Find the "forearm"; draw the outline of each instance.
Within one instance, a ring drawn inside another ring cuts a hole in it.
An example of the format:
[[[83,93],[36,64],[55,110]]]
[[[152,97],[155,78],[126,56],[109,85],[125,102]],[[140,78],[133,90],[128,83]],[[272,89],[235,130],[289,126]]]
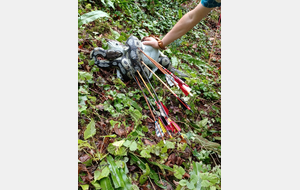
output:
[[[198,23],[202,20],[202,18],[206,16],[212,9],[213,8],[208,8],[204,7],[201,3],[199,3],[196,8],[184,15],[167,34],[166,34],[162,40],[164,45],[166,46],[173,42],[175,40],[179,38],[189,31],[190,30]]]

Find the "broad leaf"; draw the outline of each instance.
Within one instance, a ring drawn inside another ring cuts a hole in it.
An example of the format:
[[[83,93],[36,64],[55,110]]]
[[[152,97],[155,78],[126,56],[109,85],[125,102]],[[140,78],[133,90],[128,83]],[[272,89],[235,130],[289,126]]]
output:
[[[86,24],[95,20],[102,17],[108,17],[110,16],[106,13],[102,11],[98,10],[97,11],[93,11],[82,15],[79,17],[78,18],[78,27],[80,27],[84,24]]]
[[[107,155],[107,161],[109,165],[109,168],[112,173],[111,178],[112,176],[113,183],[115,187],[115,188],[124,187],[121,189],[128,190],[132,190],[132,185],[129,178],[126,176],[125,169],[118,168],[118,167],[115,161],[110,154],[108,157]]]
[[[180,166],[178,167],[177,165],[173,165],[174,175],[177,179],[182,179],[182,177],[185,173],[185,170]]]
[[[131,144],[129,149],[131,150],[129,151],[135,151],[137,148],[137,144],[134,140],[132,143],[133,144]]]
[[[104,190],[110,190],[114,189],[112,185],[109,177],[105,177],[104,179],[103,177],[100,181],[101,190],[103,189]]]
[[[93,119],[92,118],[86,129],[84,133],[84,138],[85,140],[95,135],[96,133],[95,123]]]

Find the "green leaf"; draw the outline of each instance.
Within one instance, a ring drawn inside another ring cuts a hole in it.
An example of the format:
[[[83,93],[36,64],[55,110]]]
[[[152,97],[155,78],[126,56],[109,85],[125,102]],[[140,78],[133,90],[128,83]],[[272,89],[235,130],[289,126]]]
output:
[[[208,187],[212,184],[207,180],[202,180],[201,185],[203,187]]]
[[[132,189],[135,190],[139,190],[139,187],[138,186],[134,184],[133,186],[132,184]]]
[[[179,183],[181,186],[186,186],[188,181],[186,180],[180,180]]]
[[[173,165],[174,175],[177,179],[182,179],[182,177],[185,173],[185,170],[180,166],[178,167],[177,165]]]
[[[208,118],[206,118],[204,119],[199,122],[201,128],[202,127],[206,126],[206,125],[208,121]]]
[[[146,166],[144,162],[135,155],[131,153],[129,153],[129,154],[131,158],[131,162],[132,162],[138,166],[141,170],[146,170]],[[150,168],[150,173],[149,177],[154,180],[155,184],[161,188],[166,189],[166,187],[161,184],[160,183],[160,179],[158,175],[154,170]],[[168,183],[167,181],[163,180],[164,182]]]
[[[114,31],[114,30],[110,28],[110,30],[112,34],[114,39],[117,40],[120,36],[120,34],[116,31]]]
[[[150,173],[150,169],[147,163],[144,165],[146,166],[146,170],[144,171],[143,175],[140,176],[139,183],[142,185],[146,182],[148,178],[146,177],[148,177]]]
[[[171,62],[173,67],[177,68],[178,66],[179,61],[178,61],[177,57],[173,56],[171,58]]]
[[[96,181],[101,179],[105,177],[108,177],[110,172],[109,168],[108,167],[107,165],[102,171],[96,170],[94,173],[94,181]]]
[[[86,141],[84,141],[80,139],[78,139],[78,150],[80,150],[85,147],[87,147],[91,149],[95,149]]]
[[[127,147],[131,147],[130,146],[132,142],[133,141],[126,140],[123,145],[123,146]]]
[[[131,144],[129,149],[131,150],[129,151],[135,151],[137,148],[137,144],[134,140],[132,143],[133,144]]]
[[[96,181],[91,181],[90,183],[94,186],[96,190],[100,190],[101,188],[100,183]]]
[[[178,11],[178,16],[180,20],[182,17],[182,10],[180,8]]]
[[[93,11],[82,15],[79,17],[78,18],[78,27],[80,27],[84,24],[86,24],[95,20],[102,17],[108,17],[110,16],[106,13],[102,11],[98,10],[97,11]]]
[[[173,142],[166,140],[165,148],[166,147],[168,148],[166,149],[171,149],[175,148],[175,142]]]
[[[132,190],[132,185],[129,178],[126,176],[125,169],[119,168],[118,167],[116,164],[115,160],[113,159],[111,155],[108,155],[107,157],[107,161],[109,165],[109,168],[112,173],[112,175],[111,175],[115,188],[124,187],[121,189],[128,190]]]
[[[89,189],[89,185],[87,184],[83,185],[80,185],[82,189],[83,190],[88,190]]]
[[[107,0],[107,4],[115,10],[115,8],[113,2],[109,0]]]
[[[194,183],[190,182],[187,182],[186,186],[187,184],[187,188],[191,189],[195,189],[195,187]]]
[[[101,190],[103,189],[104,190],[110,190],[114,189],[112,185],[109,177],[105,177],[104,179],[103,177],[100,181]]]
[[[133,108],[134,107],[130,107],[128,110],[130,114],[135,121],[136,123],[142,116],[142,115],[138,110]]]
[[[117,141],[111,144],[117,147],[121,147],[125,141],[125,139],[122,139],[124,140]]]
[[[92,118],[86,129],[84,132],[84,138],[85,140],[95,135],[96,133],[95,123],[93,119]]]
[[[112,135],[100,136],[101,137],[110,137],[114,138],[118,135],[114,134]]]
[[[145,149],[141,151],[140,155],[145,158],[151,158],[150,151]]]

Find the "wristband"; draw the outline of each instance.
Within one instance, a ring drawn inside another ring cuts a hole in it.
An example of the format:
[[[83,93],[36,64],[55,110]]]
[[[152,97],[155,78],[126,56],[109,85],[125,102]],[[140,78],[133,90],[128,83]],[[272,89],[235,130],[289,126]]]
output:
[[[158,43],[158,45],[160,48],[161,49],[165,50],[166,48],[163,44],[163,43],[158,37],[154,37],[154,39],[156,39]]]

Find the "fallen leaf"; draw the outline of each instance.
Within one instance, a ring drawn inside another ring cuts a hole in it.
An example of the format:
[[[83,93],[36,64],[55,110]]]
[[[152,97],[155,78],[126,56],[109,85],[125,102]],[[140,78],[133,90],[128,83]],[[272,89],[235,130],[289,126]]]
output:
[[[129,164],[128,168],[130,172],[134,171],[137,167],[134,165],[130,166]]]
[[[173,183],[177,186],[179,185],[179,182],[178,182],[174,180],[173,179]]]
[[[89,158],[90,160],[90,156],[86,154],[85,155],[80,157],[79,160],[82,162],[84,162],[88,160]]]
[[[83,171],[87,173],[87,176],[81,176],[82,180],[85,182],[89,182],[93,180],[93,177],[87,169],[85,165],[83,164],[78,164],[78,174]]]
[[[195,44],[191,47],[195,49],[196,47],[197,49],[197,44]]]
[[[127,134],[125,129],[123,128],[125,128],[123,124],[119,127],[121,128],[118,128],[118,124],[117,122],[114,126],[114,130],[117,135],[121,137],[123,136],[127,136],[125,135]]]
[[[95,107],[101,111],[103,111],[104,107],[102,104],[97,105]]]
[[[170,160],[172,164],[175,164],[176,162],[176,157],[175,153],[172,153],[168,158],[169,162]]]
[[[114,100],[113,97],[109,96],[107,96],[107,98],[113,101]]]
[[[185,178],[190,178],[190,175],[187,173],[186,173],[182,176]]]
[[[145,139],[144,141],[145,145],[151,145],[149,146],[155,145],[157,144],[149,140]]]

